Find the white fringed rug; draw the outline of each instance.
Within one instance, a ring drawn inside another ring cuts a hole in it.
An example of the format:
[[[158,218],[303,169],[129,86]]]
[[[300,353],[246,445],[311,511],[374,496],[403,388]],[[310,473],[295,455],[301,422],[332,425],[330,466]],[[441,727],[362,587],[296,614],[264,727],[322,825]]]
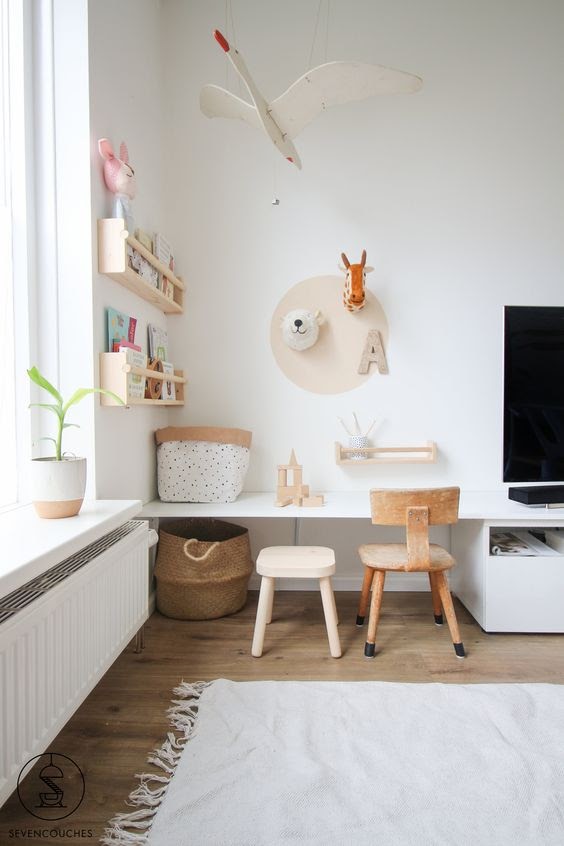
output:
[[[235,682],[220,680],[196,685],[183,684],[175,690],[170,722],[176,730],[150,760],[161,765],[162,776],[143,775],[130,800],[137,810],[113,818],[102,842],[106,844],[147,844],[153,846],[289,846],[296,844],[339,846],[564,846],[564,686],[543,684],[464,685],[363,682]]]

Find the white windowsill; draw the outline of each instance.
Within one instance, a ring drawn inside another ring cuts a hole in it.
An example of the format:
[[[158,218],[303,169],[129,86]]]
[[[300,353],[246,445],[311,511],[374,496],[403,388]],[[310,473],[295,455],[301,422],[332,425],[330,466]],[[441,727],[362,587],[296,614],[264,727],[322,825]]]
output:
[[[0,597],[5,596],[66,558],[139,514],[143,503],[138,500],[99,500],[85,502],[77,517],[62,519],[40,519],[30,504],[0,513]]]

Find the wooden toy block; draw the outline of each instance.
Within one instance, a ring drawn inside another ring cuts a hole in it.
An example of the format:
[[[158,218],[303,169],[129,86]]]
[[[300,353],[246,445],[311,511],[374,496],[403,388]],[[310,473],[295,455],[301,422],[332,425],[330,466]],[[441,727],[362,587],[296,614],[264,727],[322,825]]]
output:
[[[310,496],[310,486],[303,484],[303,470],[302,465],[298,464],[293,448],[287,465],[278,465],[278,485],[277,485],[275,506],[280,507],[285,507],[291,503],[299,507],[303,505],[314,506],[318,506],[323,505],[323,495]],[[288,484],[291,480],[292,484]]]
[[[288,497],[293,497],[296,492],[294,486],[278,486],[276,493],[278,499],[282,499]]]
[[[321,494],[317,494],[301,498],[302,500],[301,505],[307,507],[318,507],[324,505],[324,496]]]

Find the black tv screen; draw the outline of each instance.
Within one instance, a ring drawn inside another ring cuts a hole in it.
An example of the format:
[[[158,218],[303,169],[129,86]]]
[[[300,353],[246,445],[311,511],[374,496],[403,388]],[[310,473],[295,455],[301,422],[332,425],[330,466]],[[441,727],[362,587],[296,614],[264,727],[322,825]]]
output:
[[[504,432],[503,481],[508,482],[564,482],[564,307],[539,307],[505,306],[504,405]]]

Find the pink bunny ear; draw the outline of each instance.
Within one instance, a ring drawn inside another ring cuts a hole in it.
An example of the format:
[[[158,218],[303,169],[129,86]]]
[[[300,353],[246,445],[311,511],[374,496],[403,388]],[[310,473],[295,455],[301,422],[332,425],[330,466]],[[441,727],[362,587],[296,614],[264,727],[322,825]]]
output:
[[[105,159],[108,160],[114,159],[115,157],[112,146],[109,140],[105,138],[98,140],[98,147],[100,155]]]
[[[120,147],[120,159],[127,164],[129,163],[129,159],[128,150],[126,144],[122,140]]]

